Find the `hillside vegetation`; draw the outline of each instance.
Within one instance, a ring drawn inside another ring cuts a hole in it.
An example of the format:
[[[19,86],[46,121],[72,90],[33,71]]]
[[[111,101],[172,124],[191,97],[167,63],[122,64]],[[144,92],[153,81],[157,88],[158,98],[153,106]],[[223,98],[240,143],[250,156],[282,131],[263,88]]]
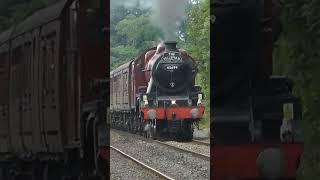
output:
[[[299,179],[313,180],[320,179],[320,113],[319,109],[320,105],[320,52],[320,1],[316,0],[284,0],[285,5],[283,17],[282,21],[284,26],[284,32],[274,53],[274,60],[275,74],[287,75],[293,79],[295,83],[295,93],[302,98],[303,108],[303,123],[305,131],[305,151],[299,175]]]

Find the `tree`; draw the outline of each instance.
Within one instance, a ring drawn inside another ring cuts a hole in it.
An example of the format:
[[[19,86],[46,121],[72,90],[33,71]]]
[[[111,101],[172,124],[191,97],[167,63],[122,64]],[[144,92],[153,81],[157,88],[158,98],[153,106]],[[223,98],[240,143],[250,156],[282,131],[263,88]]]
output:
[[[205,94],[206,102],[206,109],[207,109],[203,123],[204,126],[209,127],[210,121],[209,113],[210,107],[210,75],[209,77],[210,71],[210,0],[206,0],[202,1],[193,2],[192,5],[191,10],[188,16],[187,24],[186,39],[186,47],[187,49],[195,60],[198,68],[198,74],[197,81],[201,86]]]
[[[156,45],[156,41],[162,36],[161,31],[152,24],[149,17],[147,16],[148,12],[147,10],[139,10],[136,8],[129,10],[123,7],[119,7],[115,9],[117,9],[119,14],[115,12],[111,12],[112,16],[111,17],[111,46],[111,69],[113,69],[137,56],[144,51],[149,48]]]
[[[143,16],[128,15],[124,20],[120,21],[116,27],[118,34],[123,36],[126,37],[126,42],[130,44],[134,47],[140,49],[147,49],[151,45],[149,42],[155,41],[159,39],[161,34],[160,30],[156,28],[151,24],[150,19],[146,16],[141,15]]]
[[[303,120],[305,132],[305,151],[303,158],[302,165],[299,174],[299,179],[318,179],[320,176],[320,124],[320,110],[319,112],[320,102],[319,100],[320,96],[320,51],[319,53],[320,42],[319,38],[320,32],[320,23],[319,19],[320,15],[320,1],[314,0],[300,0],[292,1],[286,0],[283,19],[284,29],[283,35],[278,43],[279,44],[274,53],[276,73],[286,75],[292,78],[295,82],[295,93],[302,98],[303,108]]]

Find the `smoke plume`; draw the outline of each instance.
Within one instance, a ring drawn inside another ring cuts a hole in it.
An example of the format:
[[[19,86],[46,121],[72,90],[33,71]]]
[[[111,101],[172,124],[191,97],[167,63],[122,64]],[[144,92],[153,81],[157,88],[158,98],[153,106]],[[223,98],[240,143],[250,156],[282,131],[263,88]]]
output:
[[[188,0],[153,0],[152,12],[152,21],[163,31],[166,40],[176,40],[176,33],[180,24],[187,16],[185,9],[187,4],[188,4]]]
[[[131,8],[137,6],[141,8],[142,9],[147,9],[152,7],[152,1],[154,0],[111,0],[110,5],[111,3],[111,7],[123,6],[127,8]]]
[[[151,8],[151,14],[152,12],[150,19],[155,26],[161,29],[164,34],[165,41],[166,40],[176,40],[177,38],[176,33],[178,30],[178,28],[182,21],[186,19],[187,15],[186,11],[185,10],[189,0],[111,0],[111,6],[118,6],[133,7],[138,5],[143,9],[147,9]]]

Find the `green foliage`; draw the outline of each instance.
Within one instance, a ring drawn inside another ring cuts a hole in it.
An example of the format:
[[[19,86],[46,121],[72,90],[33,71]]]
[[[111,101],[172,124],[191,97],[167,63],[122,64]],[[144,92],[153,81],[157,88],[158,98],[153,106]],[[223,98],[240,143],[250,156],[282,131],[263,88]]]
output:
[[[286,0],[283,19],[284,27],[284,32],[283,36],[279,41],[279,46],[275,51],[274,55],[275,59],[275,73],[287,75],[296,82],[295,93],[302,98],[304,117],[303,115],[303,120],[305,131],[305,152],[303,158],[302,165],[299,174],[299,179],[319,179],[320,175],[320,140],[320,110],[319,112],[320,103],[319,99],[320,95],[320,53],[318,49],[320,46],[320,41],[319,37],[320,33],[320,1],[314,0],[300,0],[292,1]]]
[[[145,9],[140,9],[139,7],[135,7],[127,8],[123,6],[118,6],[111,9],[111,47],[111,69],[113,69],[139,55],[138,54],[155,45],[158,40],[162,37],[161,31],[152,24],[149,17],[149,10]]]
[[[199,2],[192,5],[191,10],[188,16],[186,37],[187,37],[186,43],[186,47],[189,52],[195,59],[198,69],[197,83],[201,86],[205,95],[205,99],[206,99],[205,103],[206,107],[205,117],[201,124],[204,127],[209,127],[210,123],[210,35],[209,37],[210,31],[210,0],[205,0]]]
[[[121,35],[125,37],[127,43],[132,45],[135,48],[145,49],[150,46],[150,41],[153,41],[160,37],[159,35],[161,34],[159,29],[155,28],[151,23],[149,17],[145,16],[140,16],[130,15],[125,18],[125,19],[121,21],[117,24],[116,29],[119,35]]]
[[[135,57],[137,53],[137,49],[131,46],[127,46],[119,45],[121,46],[113,47],[111,48],[111,52],[113,56],[111,58],[111,69],[115,69],[116,68],[125,62],[130,60],[129,58]]]

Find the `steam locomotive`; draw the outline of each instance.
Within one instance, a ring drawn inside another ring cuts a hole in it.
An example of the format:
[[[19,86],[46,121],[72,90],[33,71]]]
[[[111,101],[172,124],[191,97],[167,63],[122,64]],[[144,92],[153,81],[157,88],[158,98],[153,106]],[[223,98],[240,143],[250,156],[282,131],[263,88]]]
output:
[[[292,91],[293,87],[292,81],[286,77],[272,76],[272,53],[273,45],[282,30],[279,15],[283,4],[278,0],[240,0],[211,0],[211,7],[215,21],[211,26],[212,50],[212,102],[213,106],[211,128],[212,135],[211,164],[212,179],[262,179],[295,178],[303,151],[303,134],[301,122],[301,104],[299,98],[295,97]]]
[[[141,133],[148,137],[156,138],[158,137],[174,139],[180,141],[190,141],[193,137],[193,124],[199,122],[203,115],[205,108],[202,103],[203,95],[199,86],[195,85],[196,68],[193,59],[189,56],[185,50],[176,48],[177,42],[168,41],[160,44],[156,47],[149,49],[138,57],[110,72],[111,102],[110,106],[112,126],[124,129],[136,133]]]
[[[76,179],[101,179],[108,175],[108,135],[106,119],[106,110],[109,103],[107,97],[108,91],[108,52],[106,27],[108,23],[107,1],[93,0],[61,0],[43,9],[38,10],[21,22],[15,24],[8,30],[0,34],[0,180],[18,179],[47,180]]]

